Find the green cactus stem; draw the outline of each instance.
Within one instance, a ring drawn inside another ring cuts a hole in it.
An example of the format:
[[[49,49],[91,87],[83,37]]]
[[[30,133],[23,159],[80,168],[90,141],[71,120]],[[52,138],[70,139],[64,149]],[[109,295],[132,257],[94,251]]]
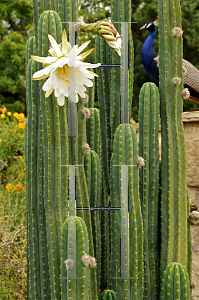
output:
[[[105,290],[104,290],[100,296],[100,299],[98,300],[116,300],[116,293],[112,290],[107,290],[109,289]]]
[[[144,278],[144,299],[157,299],[157,289],[159,274],[159,264],[158,241],[158,205],[159,183],[159,156],[158,141],[159,119],[159,94],[158,89],[154,83],[145,83],[141,88],[139,100],[139,156],[144,159],[145,165],[140,170],[140,196],[144,229]]]
[[[89,245],[87,228],[84,221],[81,217],[70,216],[65,222],[63,226],[61,237],[61,275],[62,279],[61,284],[61,299],[64,300],[70,299],[79,300],[87,300],[89,295],[90,283],[89,258]],[[71,237],[68,239],[69,235]],[[85,260],[82,259],[85,257]],[[88,260],[88,264],[86,263]],[[88,255],[87,257],[84,256]]]
[[[167,266],[167,267],[164,273],[164,278],[163,278],[161,294],[161,299],[174,300],[172,299],[186,300],[190,300],[189,279],[186,269],[183,265],[179,263],[174,262]]]
[[[182,36],[178,37],[173,36],[172,31],[174,27],[181,27],[181,12],[179,0],[169,0],[165,2],[159,1],[158,17],[159,21],[159,54],[160,76],[161,125],[162,143],[162,175],[161,218],[161,238],[162,242],[161,251],[161,276],[169,263],[176,261],[183,264],[187,269],[188,257],[187,200],[186,171],[186,162],[185,143],[182,119],[182,113],[183,99],[182,95],[183,85],[182,79],[180,85],[174,85],[172,79],[175,77],[183,78],[182,67]]]

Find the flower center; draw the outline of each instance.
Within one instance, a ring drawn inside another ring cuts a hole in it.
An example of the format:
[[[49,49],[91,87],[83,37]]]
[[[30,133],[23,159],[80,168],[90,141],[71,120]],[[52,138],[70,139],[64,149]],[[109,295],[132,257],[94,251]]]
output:
[[[66,80],[67,78],[68,80],[69,74],[69,67],[66,65],[65,64],[62,68],[58,68],[57,71],[60,77]]]

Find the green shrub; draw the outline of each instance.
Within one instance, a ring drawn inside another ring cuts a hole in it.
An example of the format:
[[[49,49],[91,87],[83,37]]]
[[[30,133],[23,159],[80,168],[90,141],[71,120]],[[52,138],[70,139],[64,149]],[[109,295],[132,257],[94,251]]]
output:
[[[22,114],[11,114],[3,107],[0,113],[0,187],[0,299],[4,300],[5,299],[26,299],[26,266],[27,262],[26,255],[26,203],[25,180],[24,140],[25,116]]]

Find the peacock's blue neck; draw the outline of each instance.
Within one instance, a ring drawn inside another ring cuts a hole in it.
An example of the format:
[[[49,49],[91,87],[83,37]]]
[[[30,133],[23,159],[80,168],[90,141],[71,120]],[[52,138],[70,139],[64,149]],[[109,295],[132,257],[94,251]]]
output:
[[[154,50],[154,41],[156,34],[156,30],[154,30],[147,38],[144,43],[142,50],[141,56],[143,65],[148,74],[153,78],[158,76],[157,75],[158,70],[155,60],[154,62],[154,58],[158,55]]]
[[[154,48],[154,40],[156,35],[156,31],[153,31],[147,38],[144,43],[144,44],[142,48],[142,54],[141,56],[144,67],[148,65],[151,61],[155,57],[157,56],[157,53],[155,53]]]

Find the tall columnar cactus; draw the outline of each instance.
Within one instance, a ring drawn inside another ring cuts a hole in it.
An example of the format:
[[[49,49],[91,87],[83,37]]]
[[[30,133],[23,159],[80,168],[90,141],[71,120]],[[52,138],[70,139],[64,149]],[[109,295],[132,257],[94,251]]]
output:
[[[183,267],[187,269],[190,280],[191,260],[190,228],[187,222],[188,204],[187,200],[185,160],[185,147],[181,116],[182,110],[182,83],[176,87],[172,81],[173,77],[182,77],[182,37],[176,37],[173,28],[181,26],[181,20],[179,0],[163,2],[159,0],[160,48],[160,84],[162,143],[162,164],[161,227],[158,216],[159,165],[158,160],[158,120],[159,100],[158,91],[154,84],[145,84],[140,92],[139,141],[139,155],[144,159],[145,165],[139,170],[137,136],[133,125],[130,119],[133,77],[133,43],[129,24],[131,17],[130,0],[112,1],[112,21],[122,36],[122,49],[120,58],[120,50],[115,51],[111,49],[105,40],[100,37],[96,37],[96,61],[104,64],[98,69],[97,88],[97,98],[94,100],[94,88],[88,88],[89,99],[80,98],[78,103],[70,103],[66,97],[64,106],[58,106],[57,100],[53,94],[46,98],[43,89],[44,79],[39,82],[30,79],[34,73],[46,66],[29,58],[31,54],[47,57],[50,45],[48,35],[53,36],[62,49],[62,30],[65,29],[70,43],[75,45],[75,33],[74,24],[77,20],[77,0],[34,0],[34,13],[35,37],[30,38],[27,44],[26,60],[27,70],[27,105],[28,119],[25,132],[25,150],[27,177],[28,229],[28,276],[27,280],[28,298],[37,300],[44,299],[81,299],[85,300],[114,299],[116,294],[118,300],[129,299],[160,299],[160,283],[167,265],[173,261],[181,262],[184,267],[178,265],[169,267],[165,274],[174,273],[182,280],[189,280]],[[100,33],[109,27],[104,20],[98,23]],[[158,251],[159,230],[161,230],[161,255]],[[119,38],[117,31],[110,26],[113,31],[108,33],[113,40],[113,33]],[[97,30],[96,23],[84,30]],[[95,108],[95,100],[99,101],[99,109]],[[163,290],[169,290],[164,280]],[[85,27],[81,22],[77,28]],[[106,289],[100,296],[100,289]],[[159,275],[159,263],[162,269]]]
[[[137,142],[137,138],[135,130],[133,126],[129,124],[122,124],[117,128],[114,139],[113,148],[113,155],[111,161],[111,200],[110,206],[116,209],[111,212],[110,218],[111,220],[111,265],[110,263],[112,288],[115,291],[118,299],[141,299],[143,292],[143,226],[142,222],[140,201],[139,194],[139,168],[137,164],[138,155]],[[128,209],[129,211],[129,240],[128,237]],[[120,226],[121,228],[121,248],[120,245]]]
[[[162,281],[161,299],[165,299],[169,300],[176,299],[190,300],[189,279],[189,277],[185,267],[181,264],[175,262],[168,265],[164,273],[163,282]]]
[[[161,276],[169,263],[176,261],[182,263],[183,266],[188,267],[188,247],[187,205],[186,168],[185,141],[182,120],[182,109],[183,103],[182,92],[183,88],[182,55],[182,38],[181,34],[176,34],[181,27],[181,12],[179,0],[169,0],[165,2],[159,1],[158,17],[159,21],[159,54],[160,76],[160,90],[161,112],[162,155],[162,174],[161,217],[161,238],[162,242],[161,251]],[[181,78],[181,82],[179,85],[175,84],[175,77]]]
[[[91,150],[86,156],[85,154],[85,169],[88,191],[91,211],[92,229],[94,248],[95,257],[97,261],[97,275],[98,293],[100,290],[101,266],[101,240],[100,215],[101,217],[100,210],[96,208],[98,208],[102,206],[100,202],[100,192],[101,178],[101,174],[100,161],[98,155],[95,151]]]
[[[64,300],[72,299],[83,300],[87,300],[89,296],[90,279],[89,268],[89,248],[88,235],[87,228],[84,221],[81,217],[77,217],[71,216],[64,222],[61,237],[61,274],[62,278],[61,285],[61,299]],[[72,237],[68,240],[68,236]]]
[[[145,165],[140,170],[140,196],[144,229],[144,299],[158,299],[158,295],[159,267],[158,240],[158,214],[159,173],[159,154],[158,141],[159,119],[159,94],[158,89],[154,83],[145,83],[141,88],[139,100],[139,156],[144,159]]]

